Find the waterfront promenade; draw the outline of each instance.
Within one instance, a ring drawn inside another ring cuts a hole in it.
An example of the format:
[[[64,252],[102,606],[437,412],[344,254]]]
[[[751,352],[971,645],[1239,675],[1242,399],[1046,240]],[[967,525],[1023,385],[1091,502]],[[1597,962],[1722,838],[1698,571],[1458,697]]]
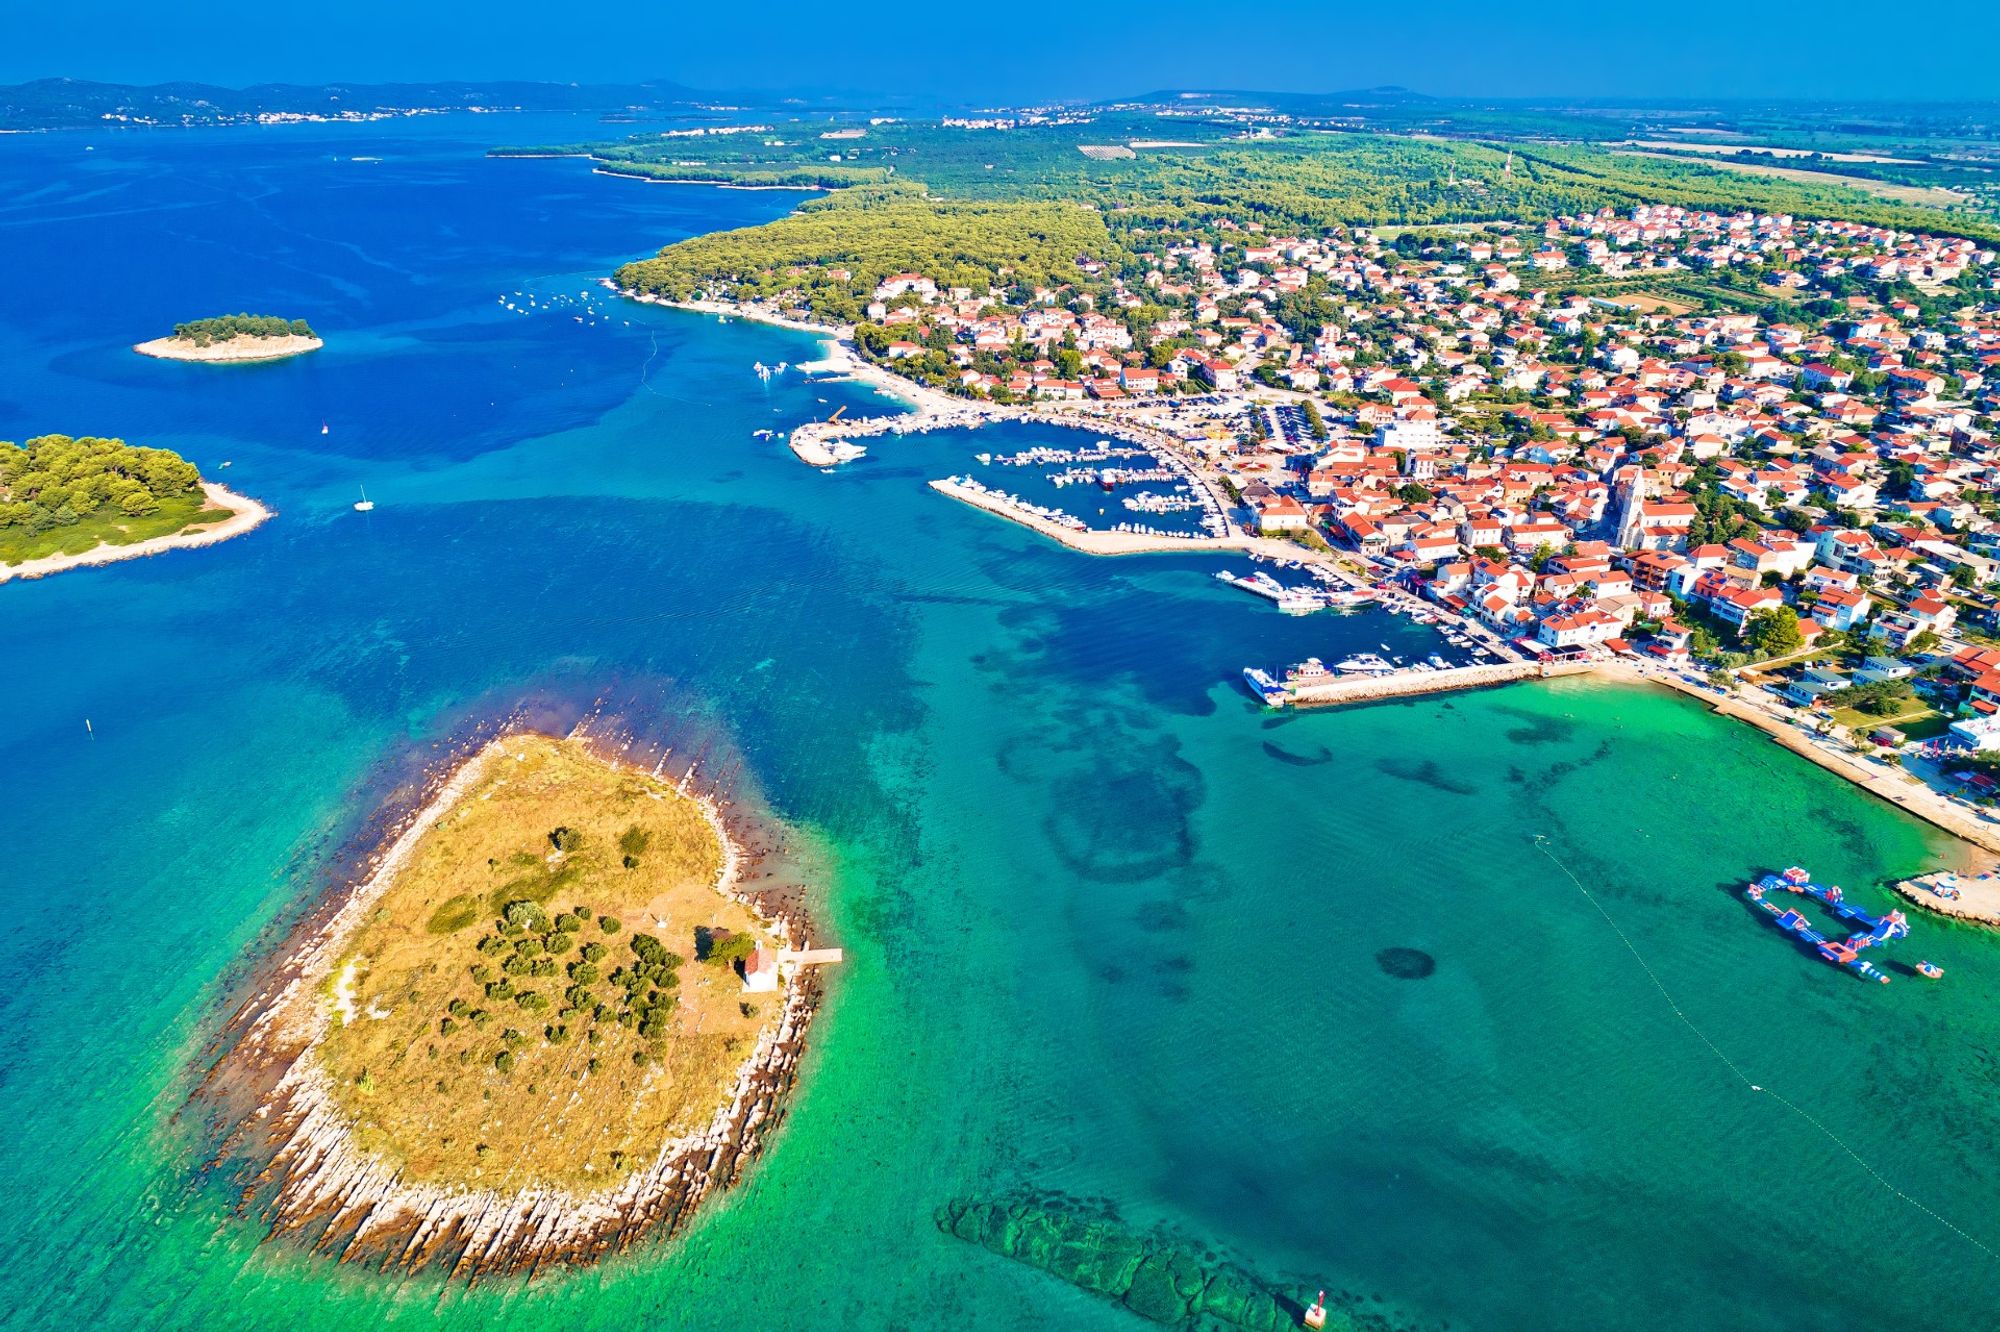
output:
[[[2000,858],[2000,829],[1969,807],[1903,769],[1881,763],[1800,728],[1780,701],[1749,685],[1728,696],[1716,695],[1666,667],[1627,659],[1539,664],[1476,618],[1453,613],[1401,589],[1376,587],[1375,575],[1346,553],[1310,550],[1286,540],[1249,534],[1234,520],[1227,534],[1181,537],[1079,530],[1047,519],[1000,495],[948,479],[929,482],[933,490],[1023,526],[1079,552],[1098,556],[1161,553],[1237,553],[1303,565],[1351,587],[1375,587],[1377,607],[1397,614],[1422,611],[1490,649],[1501,661],[1441,671],[1401,671],[1386,675],[1345,677],[1302,687],[1291,701],[1299,707],[1328,706],[1503,684],[1518,680],[1588,674],[1604,680],[1659,685],[1697,699],[1721,715],[1758,727],[1785,748],[1956,837],[1967,850],[1967,868],[1985,868]],[[832,373],[869,383],[906,404],[909,412],[848,421],[802,423],[786,440],[800,460],[821,468],[837,463],[828,446],[837,440],[979,428],[996,421],[1037,422],[1119,438],[1156,452],[1222,505],[1215,480],[1185,453],[1186,441],[1115,414],[1078,406],[1064,409],[975,403],[915,384],[862,357],[851,341],[851,329],[801,323],[754,307],[704,302],[679,307],[713,315],[728,315],[825,335]],[[1996,903],[1993,923],[2000,924],[2000,903]],[[641,296],[648,303],[677,304]],[[1921,903],[1936,909],[1942,899]]]
[[[1798,725],[1785,705],[1755,686],[1745,686],[1730,694],[1716,694],[1667,668],[1622,659],[1606,665],[1601,678],[1658,685],[1694,698],[1718,713],[1760,729],[1785,748],[1957,838],[1969,848],[1966,869],[1989,868],[2000,855],[2000,828],[1970,806],[1940,791],[1906,769],[1852,752],[1844,743],[1810,733]]]

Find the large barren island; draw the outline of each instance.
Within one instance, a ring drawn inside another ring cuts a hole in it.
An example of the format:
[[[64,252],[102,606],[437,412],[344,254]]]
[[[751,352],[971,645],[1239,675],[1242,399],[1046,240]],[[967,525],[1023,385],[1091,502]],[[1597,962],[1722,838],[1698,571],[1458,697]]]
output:
[[[230,1146],[256,1164],[245,1204],[317,1248],[411,1269],[437,1263],[464,1277],[589,1260],[656,1228],[677,1226],[706,1192],[734,1177],[791,1076],[814,991],[804,967],[821,956],[791,950],[785,924],[766,921],[731,892],[738,855],[714,806],[655,776],[599,758],[581,741],[519,732],[493,741],[447,779],[349,897],[312,930],[253,1009],[217,1080],[256,1102]]]

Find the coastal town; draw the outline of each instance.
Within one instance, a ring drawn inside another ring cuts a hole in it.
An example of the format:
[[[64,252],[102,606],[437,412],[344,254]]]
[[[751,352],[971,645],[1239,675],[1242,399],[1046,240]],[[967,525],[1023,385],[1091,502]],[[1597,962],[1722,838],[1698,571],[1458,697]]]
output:
[[[11,762],[5,1301],[13,1327],[564,1332],[1061,1327],[1096,1332],[1618,1332],[1985,1327],[2000,1299],[2000,1073],[2000,568],[2000,76],[1970,11],[1812,13],[1851,40],[1718,58],[1750,15],[1542,10],[1112,13],[1106,53],[994,40],[991,14],[797,8],[503,7],[477,28],[433,5],[148,13],[90,1],[28,8],[0,100],[9,266],[0,517]]]
[[[1614,666],[1706,697],[1847,776],[1912,787],[1919,813],[2000,848],[1976,812],[2000,792],[2000,551],[1993,420],[2000,403],[2000,270],[1992,246],[1854,223],[1649,205],[1520,225],[1279,237],[1223,220],[1195,235],[1167,232],[1119,272],[1079,256],[1090,282],[1063,289],[953,288],[915,271],[885,277],[851,336],[855,366],[920,402],[924,417],[805,424],[794,451],[823,467],[861,456],[855,437],[1017,419],[1092,429],[1143,444],[1197,496],[1201,529],[1095,532],[1059,506],[1032,504],[966,476],[933,486],[1085,550],[1238,549],[1431,622],[1477,654],[1458,663],[1364,660],[1248,674],[1270,704],[1340,701]],[[1294,611],[1332,604],[1267,574],[1255,590]],[[731,307],[756,317],[801,312],[767,301]],[[1681,295],[1690,281],[1710,284],[1705,305]]]

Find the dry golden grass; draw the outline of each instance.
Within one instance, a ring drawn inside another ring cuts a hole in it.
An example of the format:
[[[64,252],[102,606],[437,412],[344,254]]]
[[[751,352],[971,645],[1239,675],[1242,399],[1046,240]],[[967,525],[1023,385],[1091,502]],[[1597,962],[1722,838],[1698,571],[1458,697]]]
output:
[[[1965,202],[1969,196],[1950,189],[1909,185],[1824,171],[1770,165],[1754,162],[1618,149],[1617,154],[1695,163],[1720,170],[1785,179],[1805,183],[1843,186],[1898,202],[1941,207]]]
[[[759,926],[747,908],[714,890],[723,850],[700,808],[662,781],[598,761],[577,741],[527,735],[509,738],[460,800],[427,830],[339,955],[321,999],[335,1008],[318,1054],[362,1148],[399,1162],[411,1179],[506,1189],[534,1183],[585,1189],[606,1185],[651,1160],[666,1141],[707,1124],[780,1001],[768,994],[750,1016],[735,972],[694,961],[696,927],[751,931]],[[631,940],[642,931],[686,960],[675,983],[641,986],[636,1004],[609,978],[618,968],[638,966]],[[592,942],[605,948],[588,1008],[571,1007],[569,970]],[[679,1000],[652,1040],[621,1019],[656,989]],[[504,933],[498,927],[506,902],[540,901],[550,922]],[[540,966],[554,975],[505,974],[501,964],[527,939],[536,941],[514,967]],[[580,930],[558,931],[554,919],[581,907],[590,917]],[[551,1002],[543,1012],[521,1006],[518,991],[534,991]],[[560,827],[576,834],[572,851],[557,852],[550,835]],[[494,997],[485,986],[502,980],[517,992]],[[503,1050],[511,1054],[511,1069],[496,1066]],[[454,999],[464,1007],[445,1025]]]
[[[1635,292],[1604,298],[1612,303],[1637,313],[1664,313],[1675,316],[1685,315],[1699,308],[1697,303],[1683,299],[1670,298],[1656,293]]]

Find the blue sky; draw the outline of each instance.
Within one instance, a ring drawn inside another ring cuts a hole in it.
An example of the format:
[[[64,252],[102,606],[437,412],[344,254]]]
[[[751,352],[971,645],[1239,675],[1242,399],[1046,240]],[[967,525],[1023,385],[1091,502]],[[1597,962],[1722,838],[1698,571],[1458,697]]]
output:
[[[1432,1],[1415,5],[1264,2],[1257,31],[1236,28],[1226,17],[1236,6],[1142,3],[879,6],[781,0],[729,6],[680,0],[491,0],[479,5],[418,0],[345,0],[303,5],[263,0],[207,0],[192,6],[132,0],[0,0],[0,83],[57,75],[131,82],[189,79],[222,83],[518,78],[564,81],[678,80],[698,87],[802,87],[897,91],[963,100],[1095,97],[1168,86],[1325,90],[1393,84],[1446,95],[1920,98],[2000,98],[2000,60],[1994,60],[1994,0],[1940,0],[1896,10],[1845,0],[1780,11],[1709,0],[1656,4]]]

